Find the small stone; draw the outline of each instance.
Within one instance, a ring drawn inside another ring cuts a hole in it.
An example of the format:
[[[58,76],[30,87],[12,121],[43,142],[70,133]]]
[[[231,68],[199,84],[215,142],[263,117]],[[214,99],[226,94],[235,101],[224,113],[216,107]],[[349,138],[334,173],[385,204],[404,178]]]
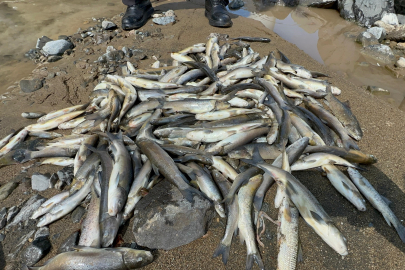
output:
[[[16,182],[9,182],[7,183],[1,187],[0,188],[0,201],[1,201],[7,198],[14,190],[18,185],[18,183]]]
[[[55,41],[51,41],[46,43],[44,47],[42,49],[46,54],[51,55],[61,55],[67,50],[73,48],[73,44],[69,41],[65,40],[57,40]]]
[[[390,47],[386,45],[379,44],[377,45],[372,45],[365,47],[361,49],[361,53],[363,54],[371,57],[378,61],[380,61],[387,64],[395,61],[395,57]]]
[[[370,33],[380,41],[380,42],[385,38],[386,34],[386,30],[384,28],[380,27],[372,27],[366,30],[369,34]]]
[[[58,254],[61,253],[72,251],[74,251],[74,248],[77,244],[79,240],[79,231],[77,231],[73,233],[62,243],[57,252]]]
[[[7,220],[7,209],[8,208],[4,207],[0,209],[0,230],[5,227]]]
[[[405,42],[400,42],[402,43],[397,43],[396,48],[396,49],[405,50]]]
[[[135,209],[135,215],[133,226],[133,231],[136,241],[139,245],[154,249],[160,249],[169,250],[189,243],[205,235],[214,215],[214,211],[212,203],[200,195],[195,195],[193,204],[187,201],[176,187],[167,181],[162,181],[153,188],[137,205]]]
[[[104,33],[102,34],[97,34],[95,37],[95,42],[97,45],[100,44],[107,42],[109,42],[111,39],[111,37],[109,33]]]
[[[165,17],[153,18],[152,21],[157,24],[162,25],[166,25],[172,23],[173,23],[177,20],[175,20],[175,16],[169,16]]]
[[[123,59],[124,59],[125,55],[123,51],[121,50],[115,50],[117,51],[113,51],[106,53],[106,60],[109,61],[119,61]]]
[[[234,1],[230,2],[228,6],[230,10],[231,9],[235,10],[239,9],[244,6],[244,1],[242,0],[232,0]]]
[[[405,68],[405,59],[404,57],[400,57],[398,61],[396,62],[395,66],[401,68]]]
[[[165,12],[164,11],[164,16],[175,16],[175,12],[173,10],[169,10]]]
[[[71,219],[73,223],[79,223],[86,212],[85,208],[81,206],[79,206],[72,212],[71,217]]]
[[[34,240],[35,239],[42,237],[49,237],[50,234],[49,229],[48,227],[44,226],[45,227],[40,227],[37,231],[34,236]]]
[[[46,199],[40,195],[36,194],[26,201],[23,206],[19,212],[12,221],[12,222],[7,224],[6,229],[11,228],[11,227],[16,225],[22,221],[24,221],[29,220],[35,210],[39,208],[39,207]]]
[[[18,213],[20,209],[16,206],[12,206],[8,211],[7,218],[7,223],[9,223]]]
[[[49,181],[49,188],[54,188],[55,186],[55,185],[59,179],[58,178],[58,177],[56,173],[53,173],[50,178]]]
[[[387,33],[392,32],[394,29],[395,31],[395,26],[388,24],[382,21],[376,21],[374,24],[374,26],[381,27],[385,29]]]
[[[83,49],[83,52],[87,55],[94,54],[94,50],[90,47],[88,48]]]
[[[28,266],[32,266],[35,264],[45,256],[49,252],[51,248],[51,244],[49,239],[48,236],[44,236],[36,238],[35,238],[33,242],[28,245],[21,253],[21,257],[22,263]]]
[[[397,25],[399,24],[397,16],[395,13],[386,13],[382,16],[381,21],[382,21],[387,24],[393,25]]]
[[[110,21],[104,20],[102,23],[102,28],[106,30],[112,30],[118,27],[117,26],[117,25]]]
[[[42,54],[41,55],[40,49],[30,49],[29,51],[25,53],[25,57],[26,57],[32,60],[35,60],[40,58]]]
[[[47,58],[47,62],[55,62],[61,60],[63,57],[62,56],[52,55]]]
[[[37,49],[42,49],[45,45],[47,42],[52,41],[53,41],[53,40],[46,36],[42,36],[41,38],[38,38],[36,46]]]
[[[44,175],[39,173],[34,173],[31,178],[31,185],[33,190],[42,191],[43,191],[49,188],[50,184],[50,177],[52,177],[48,174]]]
[[[56,74],[53,72],[49,72],[47,78],[47,79],[51,79],[55,77]]]
[[[123,53],[124,51],[125,57],[131,58],[133,55],[132,50],[126,47],[123,47],[122,49]]]
[[[20,87],[23,92],[28,93],[36,91],[42,88],[43,86],[43,81],[40,79],[33,79],[31,80],[21,80],[20,83]]]
[[[60,180],[67,185],[70,185],[72,181],[74,176],[73,172],[73,168],[71,167],[64,167],[64,168],[58,171],[57,174],[57,175],[59,179]]]
[[[6,235],[2,233],[0,233],[0,242],[1,242],[5,239]]]
[[[376,86],[368,86],[367,88],[367,92],[368,91],[373,94],[376,95],[388,95],[391,93],[387,90]]]
[[[377,39],[374,35],[366,31],[359,34],[356,39],[356,42],[360,43],[364,47],[366,47],[370,45],[374,45],[379,44],[378,40]]]

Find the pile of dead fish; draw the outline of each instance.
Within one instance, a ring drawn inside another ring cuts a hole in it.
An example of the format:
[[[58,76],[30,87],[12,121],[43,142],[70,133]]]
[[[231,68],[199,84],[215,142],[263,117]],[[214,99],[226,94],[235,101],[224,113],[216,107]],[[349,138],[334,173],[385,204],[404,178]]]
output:
[[[40,227],[56,221],[72,211],[91,191],[92,197],[87,216],[83,223],[79,245],[83,248],[56,256],[40,269],[59,269],[92,258],[92,264],[79,269],[133,269],[153,261],[151,252],[110,248],[121,225],[133,216],[135,206],[157,181],[164,179],[174,184],[189,202],[193,200],[195,194],[202,194],[212,201],[219,216],[227,219],[225,234],[213,256],[221,255],[224,263],[228,260],[233,235],[236,229],[248,247],[246,269],[251,269],[254,261],[264,270],[258,246],[260,239],[257,232],[267,214],[261,210],[264,197],[273,183],[277,183],[275,206],[279,208],[278,227],[278,269],[295,269],[298,254],[298,220],[300,215],[322,239],[340,255],[348,255],[345,238],[314,196],[291,172],[321,167],[334,187],[361,212],[367,210],[363,196],[382,214],[389,225],[393,225],[401,239],[405,242],[405,229],[380,195],[357,170],[359,164],[373,164],[377,159],[360,151],[356,143],[363,135],[358,122],[348,107],[334,96],[341,94],[339,89],[318,78],[326,75],[308,70],[301,66],[292,64],[281,52],[272,52],[261,58],[247,42],[271,42],[264,38],[243,38],[220,40],[217,35],[211,35],[207,43],[199,43],[171,55],[174,60],[172,66],[141,72],[128,63],[123,69],[124,76],[109,75],[97,85],[91,95],[89,104],[75,106],[43,115],[35,113],[24,113],[24,117],[39,118],[38,122],[27,126],[16,134],[11,134],[1,141],[0,154],[3,160],[14,158],[21,162],[42,158],[40,163],[74,167],[74,179],[68,190],[47,200],[32,216]],[[51,139],[36,151],[11,151],[15,145],[24,140],[28,135]],[[72,135],[62,135],[48,130],[71,130]],[[111,265],[106,268],[102,265],[105,261],[96,258],[110,258]],[[334,165],[347,166],[349,177]]]

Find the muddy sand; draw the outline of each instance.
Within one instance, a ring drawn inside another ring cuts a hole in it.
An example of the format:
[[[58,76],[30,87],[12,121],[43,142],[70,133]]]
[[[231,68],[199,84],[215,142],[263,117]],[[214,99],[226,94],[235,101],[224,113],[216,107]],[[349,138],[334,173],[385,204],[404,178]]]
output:
[[[375,155],[378,159],[378,163],[367,167],[363,174],[380,193],[392,201],[391,208],[400,220],[405,219],[405,189],[403,164],[405,163],[405,131],[404,112],[397,109],[355,86],[344,77],[333,72],[315,61],[295,46],[285,41],[264,27],[260,22],[240,17],[234,16],[232,29],[221,29],[210,27],[204,15],[203,2],[189,1],[183,2],[160,1],[155,5],[157,12],[173,9],[177,15],[178,23],[168,26],[152,25],[151,21],[139,31],[151,31],[152,36],[141,40],[132,35],[120,38],[115,38],[108,44],[95,45],[78,45],[74,53],[57,62],[43,65],[50,72],[66,71],[66,74],[47,80],[47,87],[30,94],[21,93],[16,99],[0,105],[0,137],[5,136],[12,129],[16,129],[34,122],[20,117],[23,111],[49,111],[88,101],[88,96],[97,82],[84,83],[84,79],[91,77],[91,67],[85,68],[79,63],[88,60],[89,65],[106,51],[106,45],[111,45],[118,49],[124,46],[135,46],[144,50],[148,58],[137,62],[139,68],[149,68],[153,60],[152,55],[157,56],[162,63],[171,63],[170,53],[199,42],[205,42],[208,35],[213,32],[227,34],[231,37],[246,36],[268,37],[272,40],[270,44],[252,43],[252,48],[263,56],[277,48],[289,57],[292,62],[304,66],[309,69],[329,74],[331,83],[343,90],[339,100],[348,100],[364,131],[364,136],[359,145],[363,151]],[[404,269],[405,261],[405,247],[393,228],[389,227],[381,215],[368,202],[366,212],[359,212],[331,186],[330,182],[317,171],[294,173],[319,201],[348,241],[349,255],[343,258],[324,243],[301,218],[299,231],[303,252],[303,262],[298,264],[297,269]],[[153,263],[144,269],[245,269],[246,249],[235,237],[232,246],[228,265],[224,267],[220,258],[213,259],[212,255],[224,233],[225,221],[216,217],[207,233],[204,237],[184,246],[168,251],[159,250]],[[58,247],[71,233],[80,228],[80,224],[73,224],[69,215],[59,221],[50,225],[51,252],[37,264],[41,265],[55,254]],[[266,269],[276,269],[277,247],[276,238],[276,227],[266,221],[266,232],[262,239],[266,248],[261,248],[262,256]],[[0,207],[18,205],[33,195],[29,181],[23,181],[15,191],[5,200],[1,202]],[[0,186],[17,177],[22,178],[20,165],[0,168]],[[17,235],[7,234],[6,239],[0,243],[0,269],[5,269],[4,259],[17,240]],[[268,209],[267,213],[274,218],[278,217],[273,202],[276,188],[273,186],[267,196]],[[126,243],[134,242],[131,223],[123,227],[120,233]],[[26,177],[30,177],[33,172],[53,172],[61,169],[51,166],[29,168]],[[49,190],[39,193],[48,198],[59,191]],[[96,53],[87,56],[82,49],[92,47]],[[115,17],[115,21],[119,23],[119,17]]]

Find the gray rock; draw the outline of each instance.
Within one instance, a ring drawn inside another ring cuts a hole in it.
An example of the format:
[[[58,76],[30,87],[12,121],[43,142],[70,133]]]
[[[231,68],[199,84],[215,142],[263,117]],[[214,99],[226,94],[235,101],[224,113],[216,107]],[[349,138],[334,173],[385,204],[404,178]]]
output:
[[[268,3],[269,3],[276,6],[281,6],[294,7],[298,5],[299,5],[300,0],[269,0],[268,2],[266,1],[260,1],[254,3],[259,6],[256,6],[257,10],[261,10],[268,7],[269,6]]]
[[[356,42],[360,43],[364,47],[371,45],[379,44],[378,40],[375,36],[370,33],[365,31],[359,34],[356,39]]]
[[[4,185],[1,187],[0,188],[0,201],[1,201],[7,198],[14,190],[18,185],[18,182],[16,182],[12,181],[14,182],[9,182]]]
[[[405,68],[405,59],[404,57],[400,57],[398,61],[396,62],[395,66],[401,68]]]
[[[0,230],[5,227],[7,220],[7,209],[8,208],[4,207],[0,209]]]
[[[60,181],[61,181],[67,185],[70,185],[72,181],[74,176],[73,171],[73,167],[64,167],[64,168],[58,171],[57,174],[58,177]]]
[[[8,211],[7,218],[7,223],[9,223],[18,213],[20,209],[16,206],[12,206]]]
[[[233,10],[239,9],[244,6],[244,1],[242,0],[235,0],[231,1],[228,5],[228,7],[231,9],[235,9]]]
[[[404,25],[405,23],[405,15],[399,14],[398,13],[397,11],[397,16],[399,24]],[[404,5],[403,6],[403,13],[405,14],[405,0],[402,0]]]
[[[395,61],[395,57],[390,47],[386,45],[379,44],[377,45],[372,45],[365,47],[361,49],[361,53],[364,55],[370,56],[376,60],[386,64],[391,63]]]
[[[162,25],[166,25],[172,23],[174,23],[176,21],[175,16],[167,16],[163,17],[153,18],[153,20],[152,21],[157,24]]]
[[[373,94],[376,95],[390,95],[390,92],[388,90],[375,86],[368,86],[367,88],[367,92],[368,91]]]
[[[43,86],[43,81],[40,79],[33,79],[31,80],[21,80],[20,83],[20,87],[23,92],[28,93],[36,91],[42,88]]]
[[[106,56],[106,60],[109,61],[119,61],[123,59],[124,59],[125,55],[123,51],[121,50],[115,50],[117,51],[112,51],[105,54]]]
[[[49,181],[49,188],[55,188],[55,186],[57,182],[59,179],[57,174],[55,173],[53,173],[50,178]]]
[[[385,37],[386,35],[386,30],[384,28],[380,27],[372,27],[366,30],[366,31],[370,33],[377,38],[380,43]]]
[[[399,24],[397,16],[395,13],[386,13],[382,16],[381,21],[383,21],[383,22],[391,25],[395,25],[394,26]]]
[[[44,47],[42,49],[46,54],[51,55],[62,55],[66,50],[71,49],[73,48],[73,44],[69,41],[63,39],[61,40],[51,41],[46,43]]]
[[[45,227],[40,227],[36,232],[34,236],[34,240],[35,239],[43,237],[49,237],[50,234],[49,229],[48,227],[44,226]]]
[[[43,175],[43,174],[34,172],[31,178],[31,185],[33,190],[42,191],[43,191],[49,188],[50,184],[50,177],[52,177],[48,174]]]
[[[300,3],[298,4],[310,7],[323,8],[331,8],[336,4],[337,0],[300,0]]]
[[[39,59],[42,55],[39,49],[30,49],[29,51],[25,53],[25,57],[26,57],[32,60]]]
[[[399,28],[399,29],[392,31],[388,33],[387,34],[386,39],[387,39],[399,42],[404,41],[405,41],[405,25],[404,25]]]
[[[41,38],[38,38],[36,46],[37,49],[42,49],[47,42],[52,41],[53,41],[53,40],[46,36],[42,36]]]
[[[106,30],[112,30],[118,27],[117,26],[117,25],[110,21],[104,20],[102,23],[102,28]]]
[[[211,202],[199,195],[194,197],[194,203],[191,203],[186,200],[177,188],[167,181],[162,181],[153,188],[148,195],[143,198],[137,205],[134,212],[135,217],[133,227],[133,231],[136,241],[139,245],[154,249],[160,249],[169,250],[189,243],[205,235],[214,215],[214,208]]]
[[[32,266],[35,264],[45,256],[50,251],[51,247],[51,243],[48,237],[49,236],[43,236],[41,237],[35,238],[33,242],[29,244],[26,248],[21,251],[21,259],[22,263],[28,266]]]
[[[52,55],[47,58],[47,62],[55,62],[60,60],[64,57],[56,55]]]
[[[27,200],[19,212],[12,221],[12,222],[7,225],[6,228],[7,229],[13,226],[14,226],[22,221],[28,220],[32,215],[33,213],[46,199],[40,195],[36,194],[31,197],[31,198]]]
[[[131,58],[133,55],[132,50],[126,47],[123,47],[122,49],[123,53],[124,51],[125,57]]]
[[[71,219],[73,223],[79,223],[86,212],[85,208],[81,206],[79,206],[72,212],[71,217]]]
[[[0,242],[1,242],[5,239],[6,235],[2,233],[0,233]]]
[[[79,240],[79,231],[77,231],[73,233],[62,243],[57,252],[58,254],[61,253],[72,251],[73,251]]]
[[[338,0],[338,9],[342,17],[347,20],[355,21],[361,25],[366,26],[372,26],[374,22],[380,20],[385,13],[390,13],[394,12],[394,0],[380,1],[382,0]]]

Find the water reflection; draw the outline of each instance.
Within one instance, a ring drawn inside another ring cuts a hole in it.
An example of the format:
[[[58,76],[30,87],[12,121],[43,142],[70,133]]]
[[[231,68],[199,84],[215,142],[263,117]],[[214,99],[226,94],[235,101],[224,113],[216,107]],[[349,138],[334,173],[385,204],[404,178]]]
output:
[[[391,94],[382,98],[397,106],[399,106],[405,95],[405,90],[403,86],[403,79],[397,79],[386,69],[373,60],[365,58],[360,52],[361,46],[354,42],[356,35],[362,31],[362,28],[341,18],[336,10],[321,9],[300,7],[293,8],[274,6],[273,1],[269,1],[257,0],[259,1],[246,2],[243,9],[231,12],[241,16],[257,20],[284,39],[294,44],[317,61],[328,66],[334,70],[346,73],[350,80],[359,86],[374,85],[389,90]]]

